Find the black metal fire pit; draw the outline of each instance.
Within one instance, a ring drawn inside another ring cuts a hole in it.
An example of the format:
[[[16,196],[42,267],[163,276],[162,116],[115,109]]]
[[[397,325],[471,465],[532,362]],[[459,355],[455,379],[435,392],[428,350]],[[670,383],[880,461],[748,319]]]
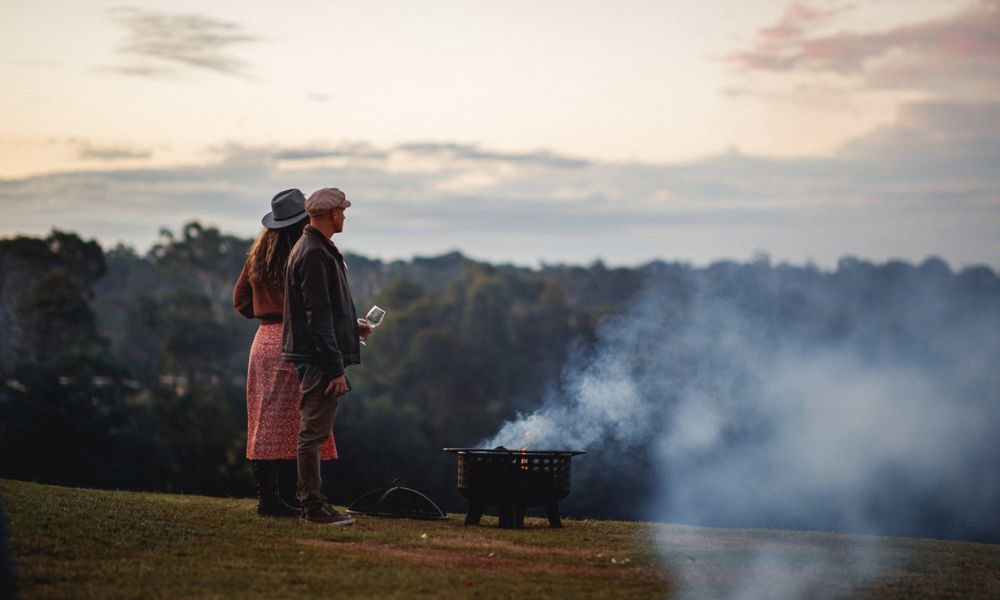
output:
[[[523,529],[526,509],[533,506],[544,507],[551,527],[562,527],[557,503],[568,495],[570,488],[570,462],[572,457],[587,453],[579,450],[565,451],[541,450],[510,450],[501,447],[494,449],[446,448],[443,451],[458,454],[458,488],[461,494],[470,500],[465,525],[478,525],[485,510],[491,506],[497,508],[500,529]]]

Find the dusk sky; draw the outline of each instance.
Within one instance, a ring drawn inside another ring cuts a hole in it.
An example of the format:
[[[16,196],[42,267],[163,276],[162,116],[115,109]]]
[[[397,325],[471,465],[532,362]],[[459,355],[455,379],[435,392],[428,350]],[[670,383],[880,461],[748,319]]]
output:
[[[769,254],[772,260],[831,267],[846,254],[876,261],[941,257],[957,268],[980,263],[1000,269],[1000,0],[860,0],[855,2],[705,1],[393,2],[230,2],[154,1],[129,3],[8,0],[0,10],[0,200],[3,235],[43,235],[54,227],[97,238],[107,248],[120,241],[145,251],[163,228],[195,220],[247,238],[257,234],[272,195],[285,188],[341,187],[353,202],[339,246],[375,258],[405,258],[457,250],[476,258],[521,264],[605,262],[630,266],[654,259],[708,262]]]

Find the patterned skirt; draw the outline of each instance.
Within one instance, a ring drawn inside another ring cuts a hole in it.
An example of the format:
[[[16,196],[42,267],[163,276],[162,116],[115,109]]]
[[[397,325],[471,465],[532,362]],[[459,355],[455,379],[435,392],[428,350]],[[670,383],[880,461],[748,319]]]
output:
[[[296,459],[300,416],[299,408],[301,399],[298,377],[294,366],[281,360],[282,323],[261,323],[256,333],[250,353],[247,380],[247,403],[248,425],[246,458],[253,460]],[[321,460],[331,460],[339,458],[332,432],[321,446]]]

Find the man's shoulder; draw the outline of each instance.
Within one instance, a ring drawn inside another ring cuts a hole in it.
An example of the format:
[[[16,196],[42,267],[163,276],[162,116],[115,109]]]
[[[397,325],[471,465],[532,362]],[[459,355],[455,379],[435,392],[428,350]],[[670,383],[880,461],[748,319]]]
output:
[[[320,244],[304,244],[300,250],[300,254],[307,259],[318,258],[326,259],[333,256],[332,255],[331,251],[326,247]]]
[[[321,253],[326,252],[326,249],[322,239],[317,239],[315,236],[303,234],[293,247],[292,251],[292,255],[299,255]]]
[[[298,264],[320,262],[326,263],[335,261],[333,255],[329,248],[325,244],[316,243],[315,240],[307,240],[303,239],[294,247],[289,260],[291,264]]]

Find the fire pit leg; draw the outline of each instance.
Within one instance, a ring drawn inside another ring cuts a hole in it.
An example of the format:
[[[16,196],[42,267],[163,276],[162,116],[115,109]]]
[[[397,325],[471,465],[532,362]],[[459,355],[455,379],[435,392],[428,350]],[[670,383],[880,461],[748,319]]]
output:
[[[549,522],[551,528],[561,528],[563,527],[560,516],[558,504],[556,501],[545,505],[545,509]]]
[[[470,499],[470,503],[464,525],[468,526],[473,525],[479,525],[486,508],[486,505],[483,501],[475,499]]]
[[[524,529],[523,518],[524,514],[523,510],[519,510],[517,503],[508,501],[500,503],[497,507],[499,519],[499,527],[503,529]]]

